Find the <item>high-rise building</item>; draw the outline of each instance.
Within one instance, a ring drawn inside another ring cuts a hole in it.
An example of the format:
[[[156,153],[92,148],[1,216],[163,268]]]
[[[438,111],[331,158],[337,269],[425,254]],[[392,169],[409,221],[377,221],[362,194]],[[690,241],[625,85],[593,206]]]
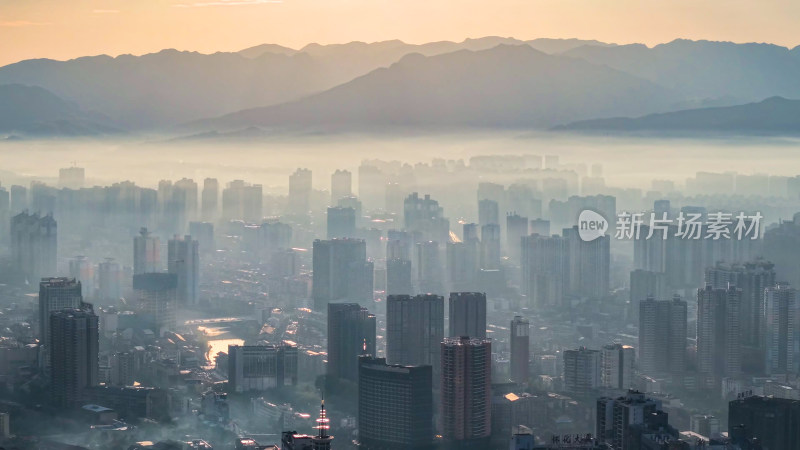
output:
[[[347,300],[368,303],[373,302],[373,276],[374,268],[373,263],[366,259],[366,242],[359,239],[334,239],[332,240],[315,240],[313,244],[313,273],[312,296],[314,309],[318,311],[326,311],[328,303]]]
[[[601,352],[601,384],[604,388],[624,390],[629,389],[633,386],[633,380],[635,361],[635,349],[630,346],[619,344],[610,344],[602,347]]]
[[[529,235],[529,225],[528,218],[514,213],[506,215],[506,246],[508,255],[516,262],[519,262],[522,254],[522,238]]]
[[[644,394],[637,391],[629,391],[626,396],[615,398],[603,397],[598,399],[596,410],[596,436],[600,442],[610,445],[614,449],[624,450],[646,448],[674,448],[670,447],[643,446],[643,441],[651,440],[650,436],[656,435],[655,441],[659,441],[666,445],[671,441],[678,440],[678,431],[669,425],[667,413],[663,411],[660,400],[648,398]]]
[[[444,292],[443,267],[441,263],[439,244],[435,241],[416,242],[416,271],[415,273],[419,292],[439,294]]]
[[[718,380],[724,377],[736,376],[740,374],[742,365],[741,360],[740,328],[739,324],[740,314],[739,309],[742,294],[742,290],[731,285],[726,289],[715,289],[710,285],[697,290],[697,372]]]
[[[355,303],[329,303],[327,307],[328,313],[328,352],[327,375],[336,378],[352,380],[357,380],[358,374],[358,357],[362,355],[376,355],[376,319],[368,310]]]
[[[550,228],[550,221],[544,219],[538,218],[530,220],[530,230],[531,234],[538,234],[546,237],[551,235]]]
[[[528,320],[516,315],[511,322],[510,329],[510,377],[513,382],[523,384],[528,383],[529,379],[530,347],[530,325]]]
[[[134,274],[153,273],[161,271],[162,266],[160,252],[160,238],[150,235],[147,228],[141,228],[139,236],[134,237]]]
[[[226,220],[243,220],[250,223],[260,223],[264,216],[263,211],[263,187],[259,184],[249,184],[242,180],[234,180],[229,183],[222,193],[222,217]]]
[[[539,307],[560,305],[565,297],[569,286],[569,247],[567,239],[557,236],[552,237],[534,234],[522,238],[521,283],[521,290],[528,298],[529,307]]]
[[[447,242],[449,239],[449,220],[443,216],[443,209],[436,200],[434,200],[427,194],[422,198],[419,197],[418,193],[414,192],[405,199],[404,204],[404,223],[406,231],[420,233],[423,241]]]
[[[312,170],[299,168],[289,177],[289,190],[287,212],[296,215],[307,215],[310,210],[310,206],[312,187]]]
[[[370,210],[375,209],[379,209],[384,207],[386,181],[386,176],[381,169],[364,161],[358,168],[358,196],[364,202],[364,206]]]
[[[480,267],[480,242],[476,239],[462,242],[447,242],[446,247],[447,267],[449,291],[469,291],[477,289],[477,284],[476,280]]]
[[[205,255],[214,253],[216,249],[214,235],[214,224],[210,222],[193,221],[189,223],[189,233],[193,238],[197,240],[199,249],[200,252]]]
[[[234,392],[263,391],[269,389],[296,385],[298,377],[298,353],[296,347],[283,343],[279,345],[228,345],[228,371],[229,389]]]
[[[472,338],[482,339],[486,338],[486,295],[483,293],[471,292],[452,292],[449,297],[448,308],[449,328],[448,337],[455,337],[468,336]]]
[[[569,254],[569,294],[577,296],[598,299],[609,294],[611,260],[610,255],[610,236],[606,235],[590,241],[584,241],[579,237],[578,226],[563,229],[563,235],[568,242]]]
[[[638,269],[630,272],[630,302],[628,310],[628,321],[634,323],[639,323],[640,302],[650,297],[657,299],[664,299],[668,298],[667,278],[665,273],[661,272],[654,272],[641,269]]]
[[[177,289],[178,283],[178,276],[174,273],[155,273],[137,274],[133,276],[134,303],[139,313],[143,315],[148,324],[160,335],[162,330],[176,330],[176,315],[178,299]]]
[[[414,292],[412,280],[412,266],[411,261],[406,259],[393,258],[386,261],[386,291],[387,295],[410,295]]]
[[[584,394],[601,387],[601,355],[599,351],[586,349],[585,346],[575,350],[566,350],[563,352],[564,358],[564,387],[566,391],[578,394]]]
[[[98,319],[90,307],[81,309],[63,309],[54,311],[49,315],[50,329],[49,350],[52,397],[53,402],[56,407],[66,409],[82,405],[84,389],[97,385],[99,381],[98,374],[99,369],[98,354]]]
[[[499,206],[497,201],[486,199],[480,199],[478,203],[479,220],[479,224],[481,227],[492,224],[499,225]],[[481,236],[482,240],[483,236]]]
[[[21,281],[31,283],[44,277],[57,275],[57,224],[51,214],[41,217],[37,214],[29,214],[25,211],[11,218],[11,250],[12,262],[21,275]]]
[[[348,197],[353,195],[352,188],[352,175],[350,171],[337,169],[331,176],[331,198],[330,205],[333,206],[337,205],[338,200],[344,197]]]
[[[497,224],[489,224],[481,226],[481,239],[480,268],[490,270],[496,270],[500,268],[501,255],[501,239],[500,226]]]
[[[463,336],[454,338],[446,338],[442,343],[441,407],[440,411],[441,421],[440,429],[444,439],[456,445],[474,443],[476,447],[489,438],[491,433],[491,340]]]
[[[678,296],[674,296],[672,300],[655,300],[652,296],[639,303],[639,368],[643,373],[656,375],[667,373],[679,374],[686,370],[687,323],[687,303]]]
[[[440,359],[441,343],[444,337],[444,298],[440,296],[427,294],[414,296],[404,295],[388,295],[386,306],[386,359],[391,364],[414,366],[421,365],[429,365],[435,368],[434,372],[437,376]]]
[[[800,400],[794,400],[770,397],[750,396],[737,399],[729,402],[728,413],[729,435],[734,443],[743,448],[776,449],[795,449],[800,448]],[[758,446],[748,446],[756,439]]]
[[[355,209],[348,207],[335,207],[329,207],[327,210],[327,239],[346,238],[353,238],[356,234],[356,224]]]
[[[80,167],[76,167],[63,168],[59,169],[59,186],[70,189],[79,189],[84,187],[85,177],[85,169]]]
[[[764,321],[764,290],[769,287],[776,286],[776,275],[773,263],[763,260],[757,260],[740,264],[730,264],[718,263],[713,267],[707,268],[705,274],[705,282],[711,285],[713,289],[727,289],[729,285],[741,288],[740,321],[740,334],[743,345],[758,348],[765,344],[761,341],[765,331],[761,328]]]
[[[219,212],[219,183],[217,179],[213,178],[206,178],[203,183],[203,188],[201,196],[201,220],[214,223],[217,220]]]
[[[62,310],[69,309],[79,309],[83,303],[81,283],[72,278],[42,278],[39,287],[39,313],[40,335],[40,342],[46,345],[50,344],[50,335],[49,330],[51,313]]]
[[[95,298],[95,278],[94,267],[86,256],[80,255],[69,260],[69,277],[76,279],[76,281],[80,282],[82,287],[82,294],[84,298],[91,299]]]
[[[168,272],[177,275],[177,292],[179,304],[187,305],[196,305],[199,300],[199,246],[198,241],[194,240],[189,234],[182,238],[177,235],[168,241]]]
[[[98,264],[98,288],[96,297],[101,304],[114,304],[121,298],[122,294],[121,284],[122,280],[122,269],[119,263],[112,258],[106,258],[104,261]]]
[[[432,372],[430,365],[411,366],[407,365],[387,365],[384,358],[377,359],[370,356],[360,356],[359,361],[358,390],[358,424],[360,445],[364,448],[375,449],[427,449],[432,447],[434,438],[433,415]]]
[[[795,357],[797,336],[796,324],[797,314],[797,294],[795,289],[791,288],[785,283],[780,283],[774,286],[766,288],[764,292],[764,334],[765,370],[767,375],[797,373]]]

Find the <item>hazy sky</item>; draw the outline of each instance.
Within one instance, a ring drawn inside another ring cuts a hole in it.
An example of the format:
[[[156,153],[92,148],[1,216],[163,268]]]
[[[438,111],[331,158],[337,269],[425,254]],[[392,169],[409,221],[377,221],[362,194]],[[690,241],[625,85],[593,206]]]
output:
[[[65,59],[84,55],[133,53],[140,54],[168,48],[206,52],[235,50],[262,43],[276,43],[297,48],[310,42],[333,43],[398,39],[413,43],[495,35],[528,39],[540,37],[567,37],[590,38],[619,43],[642,42],[650,45],[669,41],[677,37],[745,42],[769,42],[791,47],[800,44],[800,1],[796,0],[201,0],[0,0],[0,64],[38,57]]]

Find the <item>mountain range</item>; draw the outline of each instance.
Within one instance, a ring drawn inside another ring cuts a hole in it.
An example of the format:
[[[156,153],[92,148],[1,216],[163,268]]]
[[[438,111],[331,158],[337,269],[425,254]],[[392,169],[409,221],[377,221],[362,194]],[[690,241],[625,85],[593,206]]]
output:
[[[0,85],[24,85],[42,88],[54,98],[74,108],[74,123],[91,124],[90,130],[166,131],[170,133],[228,131],[250,127],[370,130],[376,127],[467,127],[546,128],[590,119],[625,116],[630,117],[710,106],[716,107],[757,102],[770,97],[800,98],[800,47],[791,49],[774,45],[678,40],[650,48],[639,44],[619,45],[573,39],[541,39],[525,41],[495,36],[458,42],[443,41],[416,45],[397,41],[324,45],[310,44],[298,50],[269,43],[234,52],[208,54],[170,50],[145,55],[93,56],[64,61],[37,59],[0,67]],[[54,113],[30,118],[31,124],[48,122],[60,110],[53,101]],[[23,91],[15,87],[19,95],[42,96],[41,91]],[[0,129],[8,129],[10,123],[0,123]]]
[[[654,134],[681,134],[712,133],[743,135],[800,135],[800,100],[791,100],[780,97],[772,97],[759,102],[727,107],[703,108],[659,114],[652,114],[637,118],[616,118],[581,121],[554,128],[561,131],[647,133]]]

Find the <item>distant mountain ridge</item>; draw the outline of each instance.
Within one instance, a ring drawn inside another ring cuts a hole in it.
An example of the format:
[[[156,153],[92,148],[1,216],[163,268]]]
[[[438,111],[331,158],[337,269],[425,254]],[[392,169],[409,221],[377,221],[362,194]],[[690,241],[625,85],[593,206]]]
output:
[[[105,118],[82,111],[77,105],[65,101],[42,88],[14,84],[10,85],[0,85],[0,133],[12,134],[16,136],[89,136],[105,134],[113,134],[121,132]]]
[[[581,121],[558,127],[554,130],[566,131],[595,132],[607,133],[612,132],[637,133],[644,132],[648,133],[691,134],[723,133],[730,135],[800,135],[800,100],[792,100],[780,97],[773,97],[756,103],[726,107],[706,108],[647,115],[639,118],[616,118]]]
[[[737,44],[726,42],[676,40],[650,48],[640,44],[618,45],[589,40],[567,39],[539,39],[524,41],[510,36],[411,44],[396,40],[371,43],[309,44],[298,50],[269,43],[233,52],[201,53],[171,50],[139,56],[88,56],[67,61],[31,60],[0,67],[0,83],[38,86],[85,111],[96,111],[111,119],[117,127],[132,131],[171,132],[176,125],[188,123],[222,125],[231,117],[246,118],[255,109],[271,108],[297,114],[295,126],[348,127],[357,123],[390,123],[402,126],[548,127],[593,118],[640,115],[712,106],[730,106],[763,100],[770,97],[800,98],[800,46],[791,49],[769,44]],[[548,57],[529,67],[510,58],[478,61],[499,46],[537,51]],[[437,58],[461,52],[480,53],[481,57],[471,63],[466,74],[457,70],[457,59]],[[378,86],[367,87],[368,80],[394,83],[407,98],[392,98]],[[594,80],[564,71],[568,61],[580,61],[579,69],[604,75]],[[343,102],[335,112],[321,114],[324,102]],[[408,61],[444,63],[439,72],[427,63],[419,69]],[[483,99],[486,108],[480,112],[471,100],[457,95]],[[266,122],[288,127],[287,120],[278,118]],[[583,109],[576,103],[579,95],[587,106]],[[369,95],[374,98],[354,99],[353,95]],[[552,94],[537,88],[550,85]],[[449,103],[434,105],[427,98]],[[494,64],[490,71],[479,64]],[[575,89],[560,89],[572,83]],[[369,112],[370,117],[356,117]]]
[[[428,57],[418,54],[407,55],[388,68],[377,70],[328,91],[285,104],[247,110],[190,124],[190,129],[210,129],[221,131],[253,126],[283,128],[341,129],[363,131],[378,127],[475,127],[526,128],[547,127],[568,121],[571,116],[586,118],[614,114],[666,110],[674,99],[673,93],[652,83],[603,66],[598,66],[579,59],[545,54],[527,46],[500,45],[489,50],[475,51],[464,50]]]

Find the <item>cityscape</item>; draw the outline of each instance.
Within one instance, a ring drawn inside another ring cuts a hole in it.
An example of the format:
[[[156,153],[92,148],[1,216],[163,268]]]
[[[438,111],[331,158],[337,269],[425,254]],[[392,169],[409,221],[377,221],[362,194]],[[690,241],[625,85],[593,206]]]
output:
[[[796,0],[401,0],[0,0],[0,450],[800,450],[800,3]]]
[[[4,219],[2,274],[2,430],[5,448],[176,449],[190,448],[373,449],[501,448],[636,449],[797,449],[800,430],[800,335],[797,331],[800,229],[800,177],[697,172],[682,189],[664,179],[640,190],[607,187],[602,165],[566,162],[555,156],[529,153],[411,164],[373,159],[322,174],[301,167],[289,175],[287,195],[265,194],[262,185],[240,180],[162,180],[152,189],[128,181],[89,187],[83,167],[63,167],[52,185],[40,181],[0,188],[0,212]],[[724,194],[747,188],[760,196]],[[693,231],[684,217],[699,218]],[[603,232],[584,237],[590,226]]]

